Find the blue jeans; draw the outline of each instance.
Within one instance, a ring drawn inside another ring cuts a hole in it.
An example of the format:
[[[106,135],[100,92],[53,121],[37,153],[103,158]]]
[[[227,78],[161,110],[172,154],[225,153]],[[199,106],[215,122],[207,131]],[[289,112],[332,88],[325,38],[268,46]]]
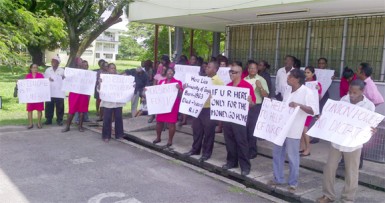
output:
[[[284,142],[283,146],[274,145],[273,150],[273,170],[275,182],[278,183],[282,184],[286,183],[284,176],[285,163],[286,153],[287,151],[289,162],[290,171],[289,175],[288,184],[295,187],[298,185],[299,170],[300,156],[299,151],[300,143],[300,139],[298,139],[286,138],[285,142]]]

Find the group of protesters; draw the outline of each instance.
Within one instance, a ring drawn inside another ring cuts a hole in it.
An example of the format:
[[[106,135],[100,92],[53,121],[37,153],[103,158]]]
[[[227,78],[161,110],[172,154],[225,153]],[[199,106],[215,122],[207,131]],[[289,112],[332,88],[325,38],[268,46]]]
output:
[[[202,154],[198,161],[203,162],[209,159],[213,152],[215,133],[223,131],[227,152],[226,163],[221,167],[226,170],[240,166],[242,176],[249,175],[251,167],[250,160],[257,157],[257,139],[254,135],[254,131],[262,106],[263,99],[268,98],[286,102],[291,107],[299,107],[299,112],[282,146],[273,144],[273,170],[274,178],[267,184],[274,186],[288,184],[288,191],[295,191],[298,184],[300,157],[311,155],[310,143],[316,143],[317,139],[311,140],[307,133],[309,127],[318,117],[329,96],[328,91],[322,97],[322,86],[319,82],[317,86],[318,100],[312,90],[305,86],[305,82],[316,81],[315,67],[311,66],[305,67],[304,71],[300,69],[302,63],[295,57],[289,55],[285,57],[285,66],[279,69],[276,74],[274,92],[269,72],[270,66],[268,62],[263,60],[259,61],[249,60],[244,67],[241,62],[235,61],[230,64],[226,57],[221,55],[211,58],[207,63],[200,57],[193,55],[188,59],[185,55],[181,55],[175,62],[171,62],[167,55],[162,55],[160,63],[155,65],[149,60],[142,62],[141,67],[126,71],[121,75],[130,75],[135,77],[135,91],[131,103],[131,117],[146,114],[146,86],[169,84],[175,83],[178,93],[171,112],[150,116],[148,122],[152,122],[156,118],[156,138],[152,144],[161,143],[161,134],[168,123],[168,140],[165,147],[172,146],[178,120],[180,125],[186,125],[188,116],[179,114],[179,105],[186,85],[175,78],[175,64],[200,66],[199,75],[210,77],[213,85],[224,85],[248,89],[250,95],[247,99],[249,106],[246,126],[230,122],[223,122],[210,119],[210,96],[198,117],[192,121],[193,139],[191,148],[184,156],[198,155]],[[353,201],[358,185],[358,169],[362,165],[361,146],[351,148],[332,144],[324,170],[323,189],[324,195],[316,201],[321,202],[331,202],[335,200],[334,181],[337,167],[343,155],[345,165],[345,178],[346,182],[342,197],[346,201]],[[371,77],[372,69],[368,63],[360,63],[356,72],[347,67],[343,71],[340,86],[340,96],[343,101],[374,111],[376,106],[384,102],[382,97]],[[126,103],[109,102],[101,100],[99,94],[100,86],[103,82],[100,74],[118,74],[115,64],[100,60],[98,64],[100,68],[97,72],[97,82],[95,86],[95,96],[98,121],[103,121],[102,139],[107,143],[111,138],[111,125],[115,120],[115,136],[118,140],[123,137],[123,122],[122,109]],[[78,128],[80,132],[84,131],[83,126],[88,110],[90,96],[69,92],[69,105],[68,118],[63,132],[67,132],[76,113],[79,114]],[[51,62],[52,66],[46,70],[44,75],[38,73],[37,66],[33,64],[30,68],[31,72],[25,78],[48,78],[53,83],[56,77],[51,77],[54,74],[64,78],[64,69],[59,67],[60,61],[59,57],[54,57]],[[46,124],[52,124],[54,107],[56,107],[57,125],[63,125],[64,103],[64,98],[52,98],[50,102],[45,103]],[[42,103],[27,104],[29,122],[29,129],[33,127],[32,120],[32,111],[36,109],[39,113],[38,128],[41,128],[41,115],[44,108]],[[225,84],[216,73],[222,67],[229,67],[230,83]],[[88,62],[76,58],[74,68],[88,69]],[[323,69],[328,69],[327,58],[319,58],[316,68]],[[284,176],[284,165],[287,154],[290,170],[287,182]],[[137,111],[139,99],[141,103],[140,111]]]

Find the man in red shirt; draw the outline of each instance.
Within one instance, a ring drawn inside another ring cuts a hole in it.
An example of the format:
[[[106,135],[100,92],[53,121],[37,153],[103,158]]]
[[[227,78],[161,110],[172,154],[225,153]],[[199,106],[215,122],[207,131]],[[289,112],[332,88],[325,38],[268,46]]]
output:
[[[221,167],[226,170],[237,167],[239,162],[241,169],[241,175],[245,176],[249,174],[251,165],[249,159],[249,148],[247,138],[247,130],[246,126],[228,122],[223,122],[224,137],[225,139],[227,154],[227,160],[226,164]],[[256,99],[253,87],[247,82],[241,78],[242,71],[242,67],[238,66],[232,66],[229,72],[232,82],[226,85],[229,86],[244,88],[248,88],[250,92],[250,96],[248,97],[249,105],[251,106],[255,105]]]

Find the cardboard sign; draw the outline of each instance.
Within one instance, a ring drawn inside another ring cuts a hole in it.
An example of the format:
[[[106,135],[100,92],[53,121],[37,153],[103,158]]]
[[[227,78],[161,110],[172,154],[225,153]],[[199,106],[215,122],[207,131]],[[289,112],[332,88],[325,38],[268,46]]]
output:
[[[328,89],[331,85],[332,81],[332,76],[333,78],[335,70],[319,69],[315,69],[315,73],[317,77],[317,81],[321,83],[322,87],[322,92],[321,96],[323,97]]]
[[[211,94],[210,109],[210,119],[235,123],[241,125],[246,126],[247,119],[249,107],[249,103],[247,99],[250,93],[249,89],[245,88],[225,86],[212,86]]]
[[[132,76],[126,76],[110,74],[102,74],[100,75],[101,81],[100,89],[99,96],[100,94],[100,99],[104,101],[113,102],[125,103],[129,101],[130,101],[134,94],[135,86],[134,88],[135,82],[135,78]]]
[[[262,138],[273,143],[277,145],[282,146],[287,136],[291,126],[292,125],[299,110],[299,107],[295,108],[291,108],[287,103],[276,100],[269,99],[268,97],[263,100],[262,106],[256,125],[254,132],[254,136],[257,137]]]
[[[176,83],[171,83],[169,84],[164,84],[153,86],[146,87],[146,92],[145,90],[147,104],[148,112],[149,115],[158,114],[170,113],[175,102],[176,98],[178,94],[178,90],[176,87]]]
[[[62,86],[63,80],[62,76],[54,74],[53,75],[52,73],[51,78],[54,81],[50,81],[50,85],[51,97],[56,98],[65,98],[65,93],[66,92],[62,91]]]
[[[175,67],[175,73],[174,77],[176,80],[180,80],[184,85],[186,78],[187,73],[188,75],[199,76],[200,68],[199,66],[182,65],[176,64]]]
[[[72,92],[80,94],[89,95],[93,95],[95,90],[96,78],[97,72],[88,70],[71,68],[66,67],[64,72],[65,78],[62,85],[62,90],[68,92]]]
[[[371,127],[376,127],[384,118],[384,116],[355,105],[342,101],[336,101],[329,99],[326,103],[323,109],[322,115],[308,132],[308,136],[316,137],[346,147],[356,147],[367,142],[372,137]]]
[[[305,82],[305,86],[312,90],[313,92],[313,94],[315,98],[314,102],[315,101],[319,101],[320,99],[320,98],[317,87],[318,85],[318,81],[311,81],[309,82]],[[315,104],[314,108],[316,108],[312,110],[316,111],[314,113],[314,115],[319,115],[320,111],[319,113],[319,102],[315,102],[314,104]]]
[[[218,71],[217,72],[218,77],[222,80],[225,85],[226,85],[231,82],[230,74],[229,73],[230,67],[219,67]]]
[[[212,83],[212,79],[208,77],[196,76],[191,75],[187,75],[186,78],[186,88],[184,89],[179,110],[179,112],[184,113],[182,114],[190,115],[194,117],[198,117],[202,109],[210,94],[210,88]]]
[[[18,88],[18,93],[19,103],[38,103],[47,101],[51,101],[50,88],[50,81],[47,79],[20,79],[22,80],[18,80],[17,84]]]

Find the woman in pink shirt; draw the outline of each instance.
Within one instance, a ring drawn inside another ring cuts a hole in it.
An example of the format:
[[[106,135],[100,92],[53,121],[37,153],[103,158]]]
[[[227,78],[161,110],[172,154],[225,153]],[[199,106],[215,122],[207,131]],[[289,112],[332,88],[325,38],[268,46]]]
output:
[[[42,127],[41,120],[42,116],[42,112],[44,109],[44,102],[41,102],[37,103],[27,103],[26,108],[28,115],[29,126],[26,128],[29,129],[33,128],[33,112],[35,109],[38,113],[38,121],[37,128],[41,129]],[[30,72],[30,73],[25,76],[25,79],[44,79],[44,75],[38,72],[38,65],[34,64],[31,64],[29,68]]]

